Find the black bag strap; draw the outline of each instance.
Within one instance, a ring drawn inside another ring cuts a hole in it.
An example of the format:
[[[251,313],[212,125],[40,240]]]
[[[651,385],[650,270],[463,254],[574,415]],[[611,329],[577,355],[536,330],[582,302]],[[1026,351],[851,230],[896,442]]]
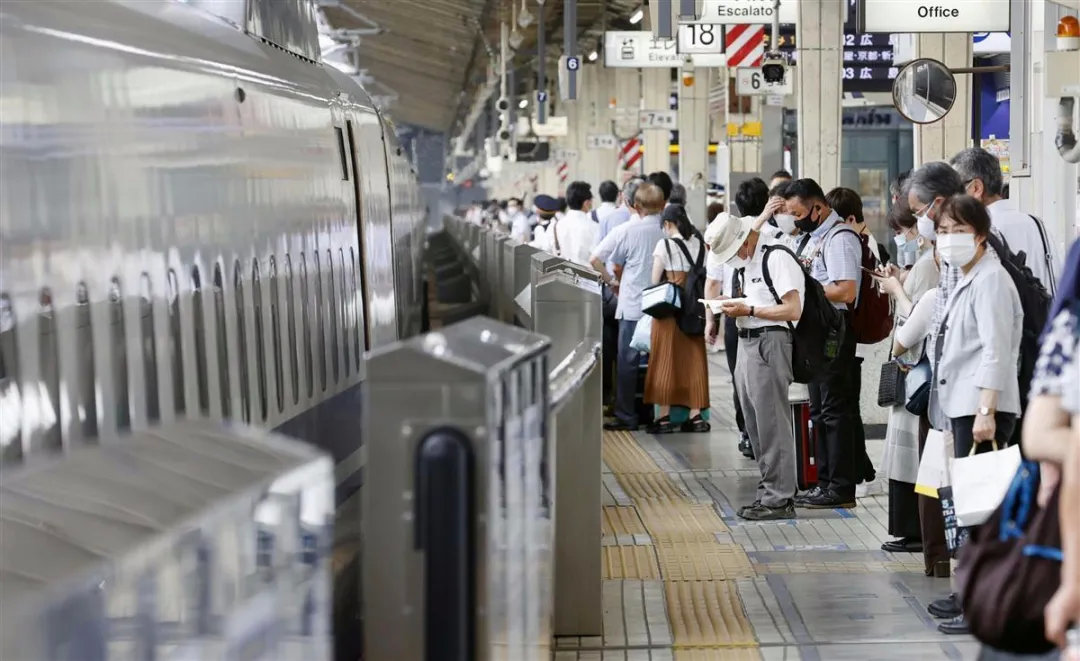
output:
[[[690,264],[692,269],[699,271],[703,266],[705,252],[704,249],[704,244],[703,242],[699,248],[698,258],[695,260],[691,258],[688,248],[683,240],[679,239],[673,239],[681,250],[688,264]],[[670,249],[669,251],[669,263],[670,261]]]
[[[778,295],[775,289],[768,267],[768,257],[775,251],[785,252],[791,256],[801,271],[803,271],[797,257],[790,249],[785,246],[779,245],[773,245],[769,246],[764,246],[764,253],[762,259],[762,274],[765,282],[777,305],[783,305],[782,299]],[[793,333],[795,328],[791,321],[787,321],[786,324]],[[805,307],[805,300],[803,304]]]
[[[801,256],[812,237],[811,233],[806,233],[801,240],[797,249],[796,256]]]
[[[829,231],[823,238],[818,252],[821,254],[822,264],[827,270],[827,264],[825,260],[826,248],[826,244],[840,234],[845,232],[853,234],[860,243],[860,254],[861,252],[861,239],[858,233],[845,225],[838,223],[834,229]],[[861,265],[861,254],[860,256],[860,267]]]
[[[1053,261],[1048,240],[1043,223],[1040,219],[1033,215],[1028,215],[1034,222],[1036,226],[1043,246],[1044,256],[1050,283],[1050,296],[1056,296],[1056,278],[1053,267]]]
[[[599,224],[599,220],[598,215],[596,210],[595,209],[590,212],[590,216],[593,221],[594,222]]]

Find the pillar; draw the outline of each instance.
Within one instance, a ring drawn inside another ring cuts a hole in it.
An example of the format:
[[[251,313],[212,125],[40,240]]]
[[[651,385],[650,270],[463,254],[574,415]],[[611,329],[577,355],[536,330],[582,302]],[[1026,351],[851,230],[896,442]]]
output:
[[[639,136],[638,114],[642,106],[641,70],[634,68],[614,68],[614,91],[615,107],[612,112],[614,123],[614,134],[621,145],[630,139]],[[623,170],[617,156],[612,171],[616,182],[621,184],[627,174],[642,172],[642,164],[640,159],[627,170]]]
[[[813,178],[826,190],[840,184],[842,73],[843,24],[844,12],[836,10],[836,0],[800,0],[796,39],[798,47],[798,64],[795,69],[798,105],[798,176]]]
[[[971,115],[972,75],[958,73],[955,77],[957,88],[954,106],[942,120],[931,124],[917,125],[914,132],[914,163],[916,167],[924,163],[943,160],[947,161],[958,152],[971,145]],[[972,67],[972,39],[970,33],[950,33],[946,34],[921,34],[915,36],[914,58],[934,58],[949,67]]]
[[[642,110],[669,110],[670,86],[671,70],[667,68],[643,68],[642,73]],[[644,144],[643,167],[646,173],[657,171],[669,171],[671,164],[669,131],[652,129],[642,131]]]
[[[614,94],[615,80],[614,69],[608,69],[597,63],[584,67],[588,72],[588,88],[585,92],[584,97],[588,105],[587,134],[596,135],[607,135],[612,133],[613,111],[610,107],[610,101]],[[588,150],[588,162],[589,182],[594,186],[594,195],[600,182],[613,178],[614,164],[617,160],[618,148],[610,146]]]
[[[679,130],[679,179],[687,191],[687,212],[690,218],[697,226],[704,228],[707,223],[706,212],[706,197],[709,171],[708,164],[709,118],[708,98],[712,71],[708,68],[688,66],[683,68],[677,85],[679,97],[678,124]]]

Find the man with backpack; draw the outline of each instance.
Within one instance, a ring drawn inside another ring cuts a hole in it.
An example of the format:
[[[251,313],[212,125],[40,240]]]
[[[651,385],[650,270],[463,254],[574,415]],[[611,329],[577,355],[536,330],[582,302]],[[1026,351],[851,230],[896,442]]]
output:
[[[754,503],[738,509],[737,516],[750,520],[774,520],[795,518],[794,499],[796,490],[795,445],[790,419],[788,391],[794,377],[793,353],[795,349],[793,335],[803,313],[806,277],[794,254],[771,237],[753,230],[754,218],[729,216],[711,235],[710,249],[715,260],[742,272],[741,286],[743,298],[723,303],[722,313],[736,320],[739,345],[735,374],[736,391],[740,399],[746,428],[761,475]]]
[[[862,452],[858,451],[856,427],[860,419],[858,411],[860,394],[857,389],[855,352],[857,340],[849,308],[857,308],[862,275],[862,244],[856,234],[842,222],[842,218],[829,205],[820,186],[812,179],[804,178],[792,182],[782,191],[787,213],[794,215],[796,227],[812,236],[803,256],[809,258],[809,274],[822,285],[826,297],[843,318],[844,331],[836,347],[825,347],[832,360],[818,379],[809,384],[812,417],[816,436],[816,457],[818,465],[818,484],[796,499],[797,506],[816,509],[850,508],[855,506],[855,489],[862,470]]]

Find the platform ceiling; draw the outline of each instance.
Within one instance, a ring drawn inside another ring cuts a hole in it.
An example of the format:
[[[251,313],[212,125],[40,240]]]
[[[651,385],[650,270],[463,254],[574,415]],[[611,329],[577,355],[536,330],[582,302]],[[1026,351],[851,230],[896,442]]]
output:
[[[510,19],[513,4],[519,12],[523,0],[341,0],[385,30],[380,35],[364,37],[359,46],[359,64],[380,83],[394,90],[399,96],[389,111],[395,122],[412,124],[433,130],[453,132],[454,124],[467,113],[473,94],[486,77],[490,61],[477,26],[481,26],[488,45],[497,54],[499,46],[499,23],[503,18]],[[578,0],[579,48],[595,46],[605,26],[609,29],[628,29],[628,16],[643,5],[643,0]],[[544,11],[549,57],[557,57],[562,51],[564,0],[545,0]],[[513,61],[516,67],[535,67],[535,47],[538,22],[522,31],[524,41]],[[324,7],[325,15],[333,28],[366,28],[354,15],[339,8]],[[534,17],[539,15],[538,0],[524,0]]]

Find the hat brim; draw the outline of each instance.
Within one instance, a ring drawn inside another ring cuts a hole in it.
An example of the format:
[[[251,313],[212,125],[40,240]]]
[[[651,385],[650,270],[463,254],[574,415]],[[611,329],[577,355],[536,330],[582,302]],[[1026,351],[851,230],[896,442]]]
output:
[[[742,224],[738,233],[727,242],[722,245],[711,245],[710,247],[713,253],[720,262],[725,263],[734,257],[746,240],[749,235],[752,224],[752,220],[741,219]]]

